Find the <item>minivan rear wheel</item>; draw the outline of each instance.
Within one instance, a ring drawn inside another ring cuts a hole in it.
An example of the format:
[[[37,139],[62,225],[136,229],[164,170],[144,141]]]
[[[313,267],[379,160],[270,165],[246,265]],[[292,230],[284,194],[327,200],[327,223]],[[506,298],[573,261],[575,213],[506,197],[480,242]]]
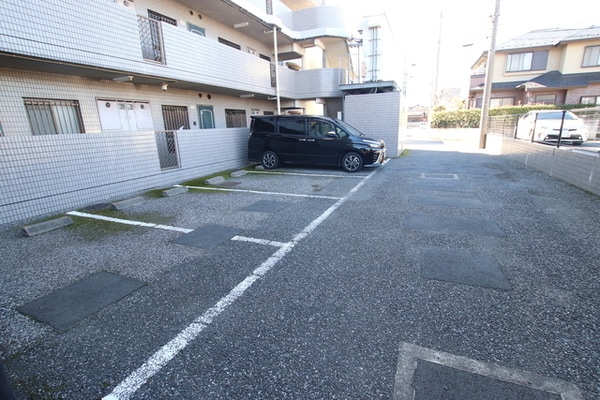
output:
[[[358,153],[354,152],[349,152],[343,156],[342,161],[342,167],[344,171],[349,172],[357,172],[361,170],[363,166],[363,162],[362,158]]]
[[[277,155],[274,151],[268,151],[264,152],[262,158],[262,164],[265,169],[274,169],[278,167],[279,163],[279,159]]]

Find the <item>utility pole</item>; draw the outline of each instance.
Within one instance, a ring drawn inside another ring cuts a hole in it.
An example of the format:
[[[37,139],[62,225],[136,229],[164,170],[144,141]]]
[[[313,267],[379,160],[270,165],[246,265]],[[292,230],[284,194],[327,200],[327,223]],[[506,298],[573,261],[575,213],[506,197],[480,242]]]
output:
[[[490,46],[487,57],[485,82],[484,87],[483,100],[481,112],[480,127],[480,137],[479,148],[483,150],[486,146],[486,137],[488,128],[489,110],[491,96],[494,64],[496,40],[498,22],[500,6],[500,0],[496,0],[495,11],[492,17],[492,33],[490,41]]]
[[[438,35],[437,50],[435,71],[432,94],[430,116],[433,112],[433,109],[439,105],[439,79],[440,59],[441,47],[442,35],[443,15],[443,11],[441,11],[440,14],[439,30]]]

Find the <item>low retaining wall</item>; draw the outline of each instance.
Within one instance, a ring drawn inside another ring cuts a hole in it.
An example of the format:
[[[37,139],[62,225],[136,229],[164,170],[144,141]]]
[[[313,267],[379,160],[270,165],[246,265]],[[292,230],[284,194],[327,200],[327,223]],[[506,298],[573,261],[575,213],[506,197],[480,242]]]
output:
[[[592,152],[587,152],[565,147],[557,147],[545,145],[488,134],[485,148],[497,154],[508,156],[510,159],[547,174],[553,177],[596,195],[600,195],[600,154]]]
[[[87,205],[121,199],[150,189],[165,188],[183,181],[247,165],[247,150],[248,128],[191,130],[178,131],[175,135],[180,167],[161,170],[155,131],[31,136],[0,137],[0,211],[0,225],[49,215],[83,207]]]

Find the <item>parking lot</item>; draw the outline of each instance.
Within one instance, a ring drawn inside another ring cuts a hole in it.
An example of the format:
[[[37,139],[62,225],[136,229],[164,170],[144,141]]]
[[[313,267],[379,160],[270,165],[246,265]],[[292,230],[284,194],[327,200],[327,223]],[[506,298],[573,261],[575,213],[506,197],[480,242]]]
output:
[[[434,141],[415,144],[404,155],[381,166],[350,175],[337,169],[283,168],[273,171],[252,170],[214,185],[189,185],[187,192],[167,198],[149,192],[140,203],[117,212],[104,203],[67,213],[75,224],[39,236],[23,237],[18,226],[2,230],[2,288],[0,294],[0,351],[18,398],[188,398],[192,399],[271,398],[363,398],[431,399],[445,392],[448,398],[477,399],[487,390],[502,396],[492,398],[597,399],[600,395],[597,373],[600,365],[597,235],[600,217],[599,198],[484,152],[468,151]]]

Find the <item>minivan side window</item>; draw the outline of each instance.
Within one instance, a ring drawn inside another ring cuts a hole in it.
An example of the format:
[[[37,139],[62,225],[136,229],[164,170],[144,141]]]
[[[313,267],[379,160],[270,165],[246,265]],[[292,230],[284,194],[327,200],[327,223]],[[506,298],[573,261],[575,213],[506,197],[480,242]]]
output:
[[[287,119],[279,119],[279,134],[301,135],[305,135],[305,118],[293,118]]]
[[[337,134],[335,127],[330,123],[325,122],[321,121],[309,121],[309,136],[314,137],[327,137],[327,133],[332,131]]]
[[[255,132],[274,133],[275,131],[275,122],[274,118],[258,118],[254,119],[253,131]]]

